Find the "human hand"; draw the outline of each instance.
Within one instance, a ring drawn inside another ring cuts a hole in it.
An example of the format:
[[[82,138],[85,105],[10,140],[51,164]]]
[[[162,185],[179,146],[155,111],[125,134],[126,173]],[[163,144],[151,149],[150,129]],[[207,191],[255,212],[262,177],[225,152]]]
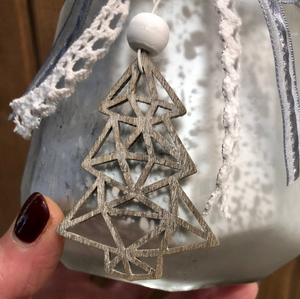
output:
[[[38,299],[77,299],[96,298],[103,299],[107,298],[114,299],[139,299],[148,298],[154,290],[132,284],[118,281],[110,280],[100,287],[92,282],[90,275],[69,270],[59,262],[63,249],[64,239],[55,233],[55,229],[64,217],[59,207],[50,199],[34,192],[29,198],[22,208],[16,221],[0,240],[0,299],[27,299],[31,298]],[[165,299],[233,299],[255,299],[258,288],[256,283],[250,284],[214,288],[184,292],[170,293],[166,295]]]

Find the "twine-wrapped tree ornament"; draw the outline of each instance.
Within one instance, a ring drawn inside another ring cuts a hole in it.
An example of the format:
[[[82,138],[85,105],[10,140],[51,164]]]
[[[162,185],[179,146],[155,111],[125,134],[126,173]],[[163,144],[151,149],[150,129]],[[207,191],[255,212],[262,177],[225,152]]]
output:
[[[104,265],[106,273],[119,278],[130,280],[144,280],[161,278],[163,274],[163,256],[190,250],[217,246],[220,243],[180,185],[179,180],[195,173],[196,167],[177,134],[170,119],[186,114],[186,109],[162,75],[150,60],[148,53],[159,54],[166,45],[169,37],[168,27],[164,20],[153,14],[142,13],[133,19],[129,27],[128,40],[132,48],[138,52],[138,57],[119,80],[99,106],[99,111],[109,117],[100,135],[82,163],[82,168],[94,175],[96,179],[76,205],[59,226],[56,232],[70,239],[104,251]],[[101,217],[103,226],[110,231],[114,244],[102,243],[75,230],[82,224],[97,218]],[[128,239],[124,233],[125,228],[120,226],[113,220],[124,216],[138,219],[143,235],[128,243]],[[154,201],[150,195],[162,191],[168,193],[167,201]],[[168,137],[159,133],[155,127],[164,123]],[[160,99],[158,88],[165,89],[169,99]],[[181,218],[179,214],[180,207],[184,207],[187,217]],[[108,188],[118,192],[114,198],[108,196]],[[143,78],[146,82],[145,90],[139,90]],[[109,146],[104,145],[113,134],[113,143]],[[112,164],[111,173],[107,173],[108,164]],[[140,171],[138,177],[135,173],[137,167]],[[194,235],[191,243],[188,234]],[[155,262],[151,264],[148,260],[155,258]],[[146,221],[148,230],[142,226]]]

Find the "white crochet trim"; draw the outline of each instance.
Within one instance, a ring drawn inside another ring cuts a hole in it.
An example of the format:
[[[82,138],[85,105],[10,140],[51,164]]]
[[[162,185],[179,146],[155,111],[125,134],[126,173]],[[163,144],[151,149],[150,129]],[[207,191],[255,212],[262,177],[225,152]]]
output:
[[[219,171],[216,182],[216,188],[209,199],[204,210],[203,214],[208,214],[214,204],[219,203],[221,206],[221,210],[225,215],[226,218],[230,218],[226,204],[228,195],[227,194],[232,178],[232,173],[237,152],[237,144],[239,137],[239,108],[240,104],[239,97],[240,75],[239,73],[240,69],[241,47],[239,36],[239,31],[241,24],[241,20],[236,11],[235,6],[235,0],[215,0],[214,4],[220,16],[219,33],[224,45],[224,49],[221,55],[221,61],[225,74],[222,89],[225,102],[225,106],[223,114],[223,123],[225,130],[225,138],[223,139],[222,150],[222,154],[223,164]]]
[[[25,139],[29,139],[33,130],[39,126],[41,118],[46,117],[54,113],[58,102],[63,99],[69,97],[74,91],[76,83],[85,79],[89,76],[96,61],[103,58],[108,52],[111,45],[122,31],[122,27],[127,17],[129,10],[130,0],[109,0],[106,6],[103,7],[98,15],[93,22],[71,46],[58,62],[51,75],[38,87],[34,89],[20,98],[13,101],[10,105],[14,111],[15,115],[14,121],[16,125],[14,131],[22,135]],[[115,28],[111,30],[110,25],[111,21],[119,14],[120,18]],[[74,71],[73,67],[79,60],[84,62],[84,66],[80,70]],[[94,44],[100,39],[105,41],[101,49],[93,49]],[[62,88],[59,88],[58,84],[63,84]]]

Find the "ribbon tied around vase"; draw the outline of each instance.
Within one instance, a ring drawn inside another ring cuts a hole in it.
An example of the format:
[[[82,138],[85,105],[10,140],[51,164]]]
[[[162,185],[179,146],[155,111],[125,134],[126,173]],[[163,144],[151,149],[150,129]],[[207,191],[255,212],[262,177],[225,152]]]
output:
[[[300,149],[299,151],[300,127],[300,108],[299,95],[297,86],[295,64],[291,34],[289,28],[285,13],[283,8],[283,4],[293,4],[300,7],[300,0],[289,0],[285,1],[277,0],[259,0],[269,31],[274,56],[277,84],[281,107],[283,123],[284,150],[287,180],[287,185],[289,185],[299,178],[299,157]]]

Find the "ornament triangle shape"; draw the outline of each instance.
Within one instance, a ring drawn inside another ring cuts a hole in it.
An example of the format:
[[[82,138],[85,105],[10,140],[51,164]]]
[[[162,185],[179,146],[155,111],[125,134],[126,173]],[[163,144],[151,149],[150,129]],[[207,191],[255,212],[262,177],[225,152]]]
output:
[[[146,225],[142,222],[146,222],[145,223],[149,221],[147,218],[143,217],[139,217],[130,215],[122,214],[117,213],[117,215],[111,215],[110,217],[111,221],[115,228],[124,246],[124,248],[128,248],[137,242],[146,234],[151,232],[151,227],[147,225]],[[127,223],[127,227],[123,225],[120,221],[121,218],[123,222]],[[155,223],[155,227],[159,226],[159,223]],[[115,208],[115,211],[119,212],[119,210]],[[138,225],[134,224],[137,223]]]
[[[148,83],[149,85],[149,81],[152,81],[154,85],[149,89],[151,90],[152,87],[152,94],[154,92],[156,94],[157,98],[159,98],[159,94],[158,93],[157,88],[161,88],[166,94],[167,95],[165,100],[163,99],[159,99],[163,102],[168,102],[167,98],[168,99],[170,100],[170,103],[173,103],[177,109],[176,110],[172,116],[173,117],[184,116],[182,115],[186,114],[186,110],[184,106],[174,91],[166,80],[156,67],[152,62],[148,55],[144,53],[142,53],[142,61]],[[156,81],[157,83],[154,82]]]
[[[135,184],[137,183],[145,168],[147,163],[146,161],[139,161],[135,160],[127,159],[127,162],[129,166],[131,174],[131,176]]]
[[[139,99],[143,99],[147,101],[151,95],[146,77],[147,76],[140,76],[136,86],[135,93],[137,95],[138,95],[137,101],[139,101]],[[148,104],[150,104],[149,101]]]
[[[129,136],[133,133],[136,128],[136,127],[129,124],[123,122],[119,122],[119,130],[120,138],[123,144],[126,141]]]
[[[100,243],[103,245],[112,247],[116,247],[115,241],[114,240],[109,229],[105,220],[104,219],[103,215],[100,213],[93,217],[86,220],[68,228],[67,232],[75,234],[83,237],[87,239],[95,242]]]
[[[147,198],[152,202],[160,207],[160,208],[165,210],[170,213],[172,212],[171,205],[170,187],[168,184],[167,186],[151,192],[147,194]]]
[[[128,149],[129,152],[139,154],[147,155],[147,150],[143,136],[142,132],[130,146]]]
[[[122,260],[115,266],[114,270],[123,274],[126,274],[126,272],[123,261]]]
[[[175,230],[173,235],[168,245],[168,249],[190,246],[196,245],[196,244],[200,245],[206,242],[206,240],[201,237],[193,232],[182,226],[178,225]]]
[[[117,209],[119,214],[122,214],[123,211],[125,215],[126,213],[126,211],[133,211],[137,212],[148,213],[156,214],[158,213],[145,204],[139,201],[135,198],[117,206],[116,209]]]
[[[152,268],[155,269],[157,265],[158,260],[157,257],[139,257],[140,260],[148,265]]]
[[[178,209],[178,217],[185,221],[186,222],[190,225],[202,231],[203,231],[203,228],[199,222],[197,218],[183,200],[179,194],[177,201]],[[200,216],[198,215],[197,215],[198,217]]]
[[[110,160],[112,161],[107,161],[100,164],[97,164],[93,165],[93,168],[99,173],[97,174],[103,177],[103,178],[107,178],[106,181],[115,181],[123,185],[126,185],[126,182],[118,160]]]
[[[164,147],[153,138],[151,138],[152,140],[153,147],[155,154],[157,158],[166,160],[174,162],[178,162],[176,158],[171,155]]]
[[[112,106],[112,104],[108,109],[109,111],[120,115],[131,117],[137,117],[137,116],[129,101],[126,99],[117,105]]]
[[[116,149],[114,137],[113,130],[110,130],[107,135],[105,139],[103,138],[101,147],[99,149],[93,156],[93,158],[95,158],[103,156],[107,154],[109,154],[115,151],[116,151]]]
[[[102,200],[101,193],[98,192],[98,188],[104,186],[104,182],[100,179],[97,179],[88,189],[84,195],[80,199],[73,209],[69,212],[63,221],[59,226],[63,229],[67,229],[69,227],[81,222],[81,219],[84,219],[92,215],[99,213],[99,206]]]
[[[167,180],[169,178],[173,176],[181,170],[155,163],[152,168],[149,174],[146,183],[145,181],[145,186],[152,185],[159,182],[163,180]]]
[[[144,269],[140,266],[132,262],[129,262],[131,270],[131,271],[133,274],[134,275],[143,274],[147,274],[148,272],[148,271]]]
[[[98,109],[101,113],[108,115],[110,114],[108,110],[108,109],[121,103],[128,100],[128,95],[133,92],[135,88],[138,81],[138,77],[132,75],[138,72],[139,72],[136,61],[135,60],[113,87],[111,90],[99,106]],[[125,92],[121,94],[122,90],[123,91]]]
[[[143,115],[146,115],[150,107],[150,104],[141,102],[139,101],[137,101],[137,104],[140,110]]]
[[[200,237],[199,242],[195,245],[195,243],[191,246],[196,246],[196,248],[202,248],[206,247],[206,248],[218,246],[219,242],[217,238],[212,231],[202,216],[177,182],[177,183],[174,183],[173,188],[175,187],[176,191],[175,195],[171,188],[171,198],[175,199],[175,206],[173,200],[173,207],[177,208],[171,212],[179,217],[179,212],[180,204],[178,204],[178,199],[185,203],[185,207],[188,211],[186,216],[183,218],[189,217],[191,212],[193,216],[191,225],[191,219],[188,219],[188,222],[181,218],[177,218],[176,222],[179,226],[178,230],[180,235],[180,231],[189,231],[191,237],[193,233]],[[185,245],[180,249],[186,250]],[[198,224],[195,223],[198,222]],[[187,248],[193,248],[189,247]]]
[[[96,211],[99,205],[98,200],[98,188],[96,187],[89,195],[78,209],[74,214],[72,218],[73,220],[77,218]]]
[[[96,176],[97,176],[97,171],[93,170],[91,161],[95,158],[95,157],[99,159],[99,155],[97,156],[98,153],[102,146],[110,135],[112,131],[112,126],[111,122],[107,122],[99,136],[90,150],[87,155],[82,162],[81,165],[82,168]]]
[[[170,114],[172,111],[172,110],[167,108],[158,106],[158,107],[155,113],[154,117],[161,116],[166,114]]]
[[[150,239],[146,243],[139,247],[139,249],[159,249],[163,240],[165,231],[164,231]]]
[[[122,198],[126,193],[122,190],[118,188],[112,184],[105,182],[105,202],[108,203],[113,201],[119,198]]]
[[[174,147],[175,147],[174,141],[173,140],[164,122],[157,124],[153,126],[154,131],[156,132],[161,136]]]

